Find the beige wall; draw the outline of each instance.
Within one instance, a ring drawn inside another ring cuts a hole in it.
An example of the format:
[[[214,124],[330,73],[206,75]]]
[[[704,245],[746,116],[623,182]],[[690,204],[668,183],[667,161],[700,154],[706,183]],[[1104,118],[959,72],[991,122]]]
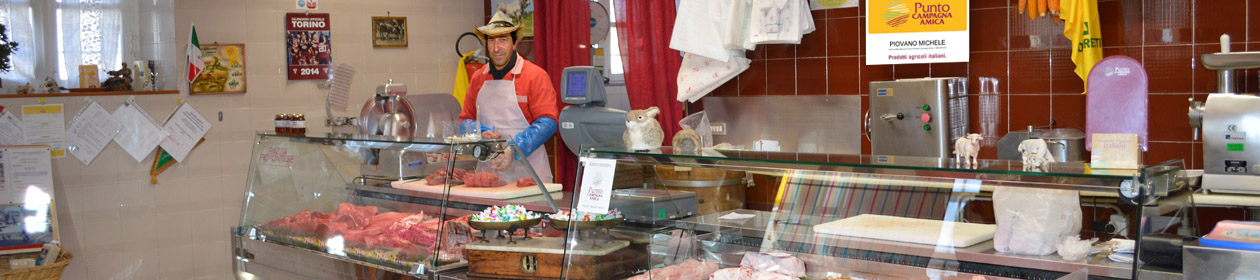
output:
[[[174,27],[156,27],[154,34],[174,31],[174,43],[161,40],[146,41],[141,58],[162,58],[167,71],[159,72],[169,79],[182,76],[182,62],[190,24],[196,22],[200,43],[246,43],[248,93],[212,96],[161,95],[136,97],[140,104],[157,119],[167,116],[181,97],[198,109],[214,126],[204,142],[188,158],[159,176],[159,184],[151,185],[147,174],[153,155],[138,163],[113,143],[88,167],[71,157],[54,160],[55,191],[62,241],[76,255],[65,273],[65,279],[230,279],[228,228],[238,223],[254,130],[271,130],[274,113],[305,113],[312,132],[323,132],[325,90],[317,88],[318,81],[288,81],[283,74],[284,55],[282,38],[284,13],[294,11],[295,0],[174,0]],[[407,84],[412,93],[450,92],[456,63],[453,46],[457,36],[483,21],[483,1],[443,0],[322,0],[318,12],[331,14],[334,63],[347,63],[357,67],[351,98],[353,113],[378,85],[389,79]],[[370,43],[370,17],[389,15],[408,17],[409,48],[373,48]],[[48,103],[66,103],[67,120],[84,104],[83,97],[47,99]],[[126,97],[99,97],[94,100],[112,112]],[[38,102],[32,98],[0,100],[0,106],[12,107]],[[159,0],[158,6],[169,6],[169,0]],[[174,79],[164,84],[183,84]]]

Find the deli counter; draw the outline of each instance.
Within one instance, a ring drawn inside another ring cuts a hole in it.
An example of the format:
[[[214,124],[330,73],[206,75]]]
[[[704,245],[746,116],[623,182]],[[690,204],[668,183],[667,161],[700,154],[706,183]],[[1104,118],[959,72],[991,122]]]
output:
[[[239,227],[232,228],[234,269],[240,277],[277,278],[378,278],[387,275],[428,279],[708,279],[744,279],[740,274],[778,279],[1057,279],[1071,275],[1099,279],[1182,279],[1180,253],[1173,262],[1171,245],[1178,235],[1201,236],[1191,213],[1194,207],[1180,159],[1133,170],[1092,170],[1084,163],[1051,163],[1042,170],[1027,171],[1019,161],[981,160],[973,168],[956,168],[952,159],[722,150],[705,149],[701,154],[689,154],[666,147],[650,152],[633,152],[620,147],[582,149],[577,179],[580,183],[608,173],[615,183],[607,190],[584,184],[576,194],[540,187],[507,185],[483,188],[464,187],[474,180],[450,172],[494,157],[505,143],[493,140],[455,142],[436,139],[295,136],[258,133],[250,166],[249,185]],[[374,177],[399,155],[420,161],[401,160],[402,165],[426,170],[424,181],[438,183],[412,187],[405,178]],[[753,210],[749,181],[773,190],[771,208]],[[594,163],[613,163],[618,171],[590,169]],[[643,170],[642,174],[623,176],[622,168]]]

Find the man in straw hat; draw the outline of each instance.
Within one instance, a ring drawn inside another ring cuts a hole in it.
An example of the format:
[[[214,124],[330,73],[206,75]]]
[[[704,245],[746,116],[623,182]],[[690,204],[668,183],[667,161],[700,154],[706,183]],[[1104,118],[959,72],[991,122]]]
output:
[[[504,138],[519,145],[519,151],[510,148],[500,155],[487,166],[483,163],[478,165],[478,170],[492,169],[503,179],[510,181],[530,175],[521,164],[512,164],[513,157],[525,157],[543,182],[538,184],[553,182],[546,149],[542,145],[556,133],[558,110],[556,106],[557,96],[549,76],[543,69],[519,56],[516,52],[518,26],[514,20],[502,12],[496,12],[486,26],[474,27],[474,32],[485,44],[491,63],[472,74],[460,117],[463,127],[470,127],[474,121],[479,121],[485,138]]]

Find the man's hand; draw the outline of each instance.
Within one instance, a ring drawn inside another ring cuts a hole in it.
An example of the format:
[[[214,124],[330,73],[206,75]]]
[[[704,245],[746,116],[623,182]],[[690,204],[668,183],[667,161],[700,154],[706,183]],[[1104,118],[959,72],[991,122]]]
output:
[[[484,139],[501,139],[502,137],[501,135],[496,132],[492,131],[482,131],[481,135],[483,140]]]
[[[514,157],[514,148],[510,147],[504,150],[502,154],[497,156],[492,162],[492,168],[494,171],[501,172],[511,167]]]

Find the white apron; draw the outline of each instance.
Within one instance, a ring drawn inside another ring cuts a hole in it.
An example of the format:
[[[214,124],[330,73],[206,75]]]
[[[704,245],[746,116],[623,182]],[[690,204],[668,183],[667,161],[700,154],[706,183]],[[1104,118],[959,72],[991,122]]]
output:
[[[497,132],[505,139],[510,140],[530,126],[518,104],[513,81],[495,80],[487,80],[482,86],[478,94],[476,105],[478,116],[478,120],[483,126],[495,128]],[[536,183],[552,183],[553,179],[545,146],[541,146],[526,158],[542,181]],[[501,172],[494,172],[510,183],[519,178],[531,176],[524,166],[515,162],[511,167]],[[477,170],[492,170],[490,162],[482,162],[478,164]],[[517,149],[517,155],[523,152]]]

